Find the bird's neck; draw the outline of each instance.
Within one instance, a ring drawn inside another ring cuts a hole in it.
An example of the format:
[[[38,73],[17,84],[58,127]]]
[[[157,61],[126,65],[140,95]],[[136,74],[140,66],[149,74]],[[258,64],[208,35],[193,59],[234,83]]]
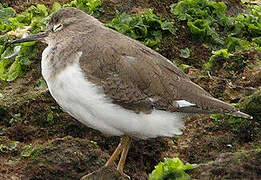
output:
[[[59,41],[55,43],[49,43],[47,48],[43,51],[42,56],[41,66],[42,70],[42,74],[45,80],[47,81],[51,81],[55,79],[55,77],[69,65],[75,62],[75,57],[73,56],[76,56],[78,51],[79,51],[79,48],[74,44],[70,42]]]

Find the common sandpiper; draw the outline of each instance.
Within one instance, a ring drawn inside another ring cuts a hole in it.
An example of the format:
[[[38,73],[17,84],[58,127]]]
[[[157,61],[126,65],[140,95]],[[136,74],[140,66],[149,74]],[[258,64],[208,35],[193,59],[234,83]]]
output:
[[[72,116],[87,126],[100,131],[105,134],[113,136],[121,136],[121,142],[105,165],[107,166],[113,163],[117,158],[121,154],[117,169],[122,175],[126,158],[132,138],[146,139],[162,136],[172,137],[182,134],[182,129],[184,125],[183,117],[189,114],[200,113],[226,113],[245,118],[252,118],[251,116],[241,112],[236,108],[227,103],[213,97],[201,87],[191,81],[186,74],[167,59],[158,53],[143,44],[109,28],[95,18],[75,8],[64,8],[54,13],[51,18],[47,26],[47,30],[38,34],[15,40],[11,43],[18,43],[37,40],[48,44],[48,47],[43,51],[41,64],[42,74],[48,86],[49,91],[58,104],[67,112]]]

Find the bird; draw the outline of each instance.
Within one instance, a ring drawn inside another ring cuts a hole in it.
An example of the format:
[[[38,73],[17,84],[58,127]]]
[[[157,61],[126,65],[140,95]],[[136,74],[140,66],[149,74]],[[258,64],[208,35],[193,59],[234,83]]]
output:
[[[228,103],[222,101],[215,98],[198,85],[192,82],[186,74],[169,60],[155,51],[139,42],[116,31],[107,27],[97,19],[76,8],[69,7],[60,9],[53,14],[46,26],[46,31],[31,35],[24,38],[13,40],[12,43],[19,43],[31,41],[40,41],[48,45],[44,50],[42,54],[41,66],[42,76],[46,82],[51,95],[61,107],[73,117],[88,127],[98,130],[104,134],[112,136],[121,136],[120,143],[108,160],[104,166],[108,166],[114,163],[120,155],[117,169],[122,175],[127,176],[124,172],[124,166],[130,145],[132,139],[144,139],[160,137],[171,137],[181,135],[184,124],[183,118],[188,115],[193,114],[227,113],[235,116],[252,119],[251,116],[240,111]]]

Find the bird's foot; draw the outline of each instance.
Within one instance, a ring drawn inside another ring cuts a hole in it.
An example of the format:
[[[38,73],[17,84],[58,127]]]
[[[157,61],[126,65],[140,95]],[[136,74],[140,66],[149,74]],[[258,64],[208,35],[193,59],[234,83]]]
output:
[[[82,177],[80,180],[117,180],[130,180],[130,177],[122,172],[116,169],[114,165],[109,165],[111,166],[106,166],[102,167],[99,169],[93,172]]]
[[[131,180],[130,176],[129,176],[126,174],[122,172],[120,172],[121,176],[122,176],[126,179],[127,179]]]

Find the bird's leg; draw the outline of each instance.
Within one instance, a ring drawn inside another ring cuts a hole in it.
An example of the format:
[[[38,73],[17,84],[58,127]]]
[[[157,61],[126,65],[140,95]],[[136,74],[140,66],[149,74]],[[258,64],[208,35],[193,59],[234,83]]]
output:
[[[127,136],[123,136],[125,137],[122,137],[121,141],[123,145],[123,150],[121,156],[121,157],[118,164],[117,169],[121,174],[124,174],[123,171],[124,166],[128,152],[130,146],[131,140],[131,138]]]
[[[121,140],[118,146],[115,150],[114,152],[106,163],[105,166],[111,165],[114,161],[115,163],[115,161],[119,155],[123,150],[126,142],[125,141],[127,140],[125,140],[127,136],[123,136],[121,139]]]

